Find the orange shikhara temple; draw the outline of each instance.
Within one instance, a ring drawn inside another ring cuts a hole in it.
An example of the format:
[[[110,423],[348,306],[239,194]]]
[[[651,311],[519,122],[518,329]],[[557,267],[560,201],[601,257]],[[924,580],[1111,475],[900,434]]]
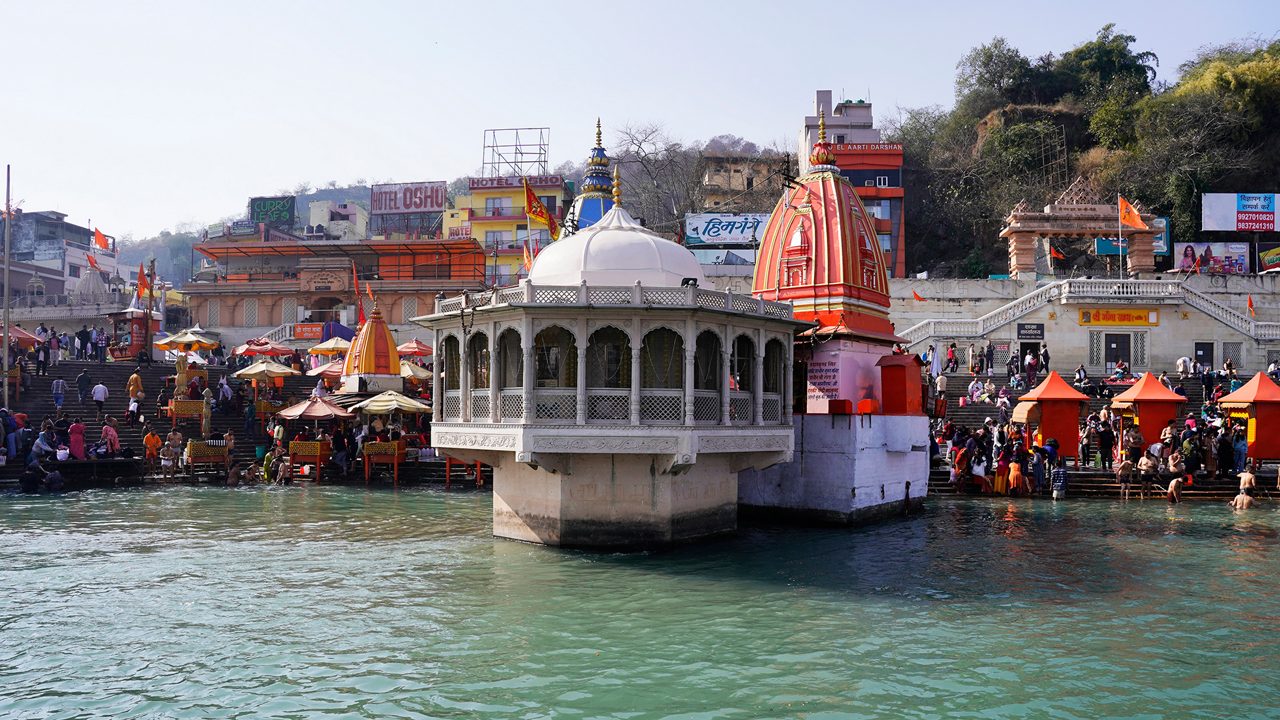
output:
[[[1234,418],[1246,420],[1247,428],[1247,455],[1256,461],[1280,459],[1280,387],[1264,373],[1259,372],[1245,385],[1220,399],[1219,406]]]
[[[898,341],[888,318],[889,299],[886,260],[878,241],[874,223],[851,184],[840,173],[831,144],[826,139],[825,119],[820,116],[819,135],[810,155],[811,171],[797,179],[776,206],[761,238],[753,284],[753,295],[769,300],[792,301],[797,318],[819,322],[818,334],[847,335],[885,345]]]
[[[381,309],[375,304],[370,316],[360,328],[347,353],[342,370],[343,392],[380,392],[386,390],[403,390],[400,374],[400,360],[394,337],[382,314]]]

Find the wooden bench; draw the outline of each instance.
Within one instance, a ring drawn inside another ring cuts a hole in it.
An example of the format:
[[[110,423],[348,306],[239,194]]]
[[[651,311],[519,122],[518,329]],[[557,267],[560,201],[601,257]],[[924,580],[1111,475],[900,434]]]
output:
[[[398,473],[400,464],[405,461],[406,445],[404,440],[376,442],[367,442],[362,445],[362,452],[366,483],[368,485],[373,464],[391,464],[393,469],[393,485],[398,487]]]
[[[175,427],[180,419],[188,418],[195,419],[203,424],[206,413],[206,403],[202,400],[176,399],[171,401],[169,408],[169,412],[172,422],[171,427]]]
[[[188,474],[194,479],[201,472],[201,466],[214,466],[208,469],[212,475],[226,470],[228,462],[228,450],[225,440],[212,440],[208,441],[196,440],[191,440],[187,442],[184,454]]]
[[[323,469],[332,457],[331,442],[327,441],[290,441],[288,445],[288,455],[291,475],[295,478],[304,477],[300,471],[301,467],[309,463],[316,465],[316,474],[314,479],[320,480],[323,475]]]

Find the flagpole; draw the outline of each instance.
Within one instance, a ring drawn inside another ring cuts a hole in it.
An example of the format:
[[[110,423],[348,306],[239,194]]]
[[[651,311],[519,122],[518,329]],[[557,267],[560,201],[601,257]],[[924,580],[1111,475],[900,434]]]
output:
[[[4,371],[3,386],[3,405],[6,409],[9,404],[9,379],[11,355],[9,351],[10,331],[10,250],[11,225],[13,221],[11,205],[11,166],[6,164],[5,221],[3,236],[4,248],[4,263],[3,278],[4,294],[3,317],[3,351],[4,355],[3,366]]]
[[[1118,240],[1118,245],[1120,256],[1120,265],[1119,270],[1122,279],[1126,274],[1125,266],[1126,260],[1124,244],[1122,216],[1122,209],[1120,204],[1121,196],[1117,192],[1117,218]]]
[[[145,320],[144,343],[143,351],[147,354],[149,365],[152,358],[152,327],[155,299],[155,265],[156,261],[154,257],[150,261],[148,276],[149,274],[148,293],[149,295],[147,313]]]

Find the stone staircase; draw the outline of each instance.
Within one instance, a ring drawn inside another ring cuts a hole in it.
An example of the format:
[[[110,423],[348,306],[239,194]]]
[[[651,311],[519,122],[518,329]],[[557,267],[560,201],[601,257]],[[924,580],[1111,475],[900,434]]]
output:
[[[1113,474],[1095,470],[1069,471],[1068,498],[1119,498],[1122,494]],[[1237,494],[1238,481],[1234,479],[1220,481],[1198,477],[1192,487],[1183,490],[1182,496],[1183,500],[1204,500],[1226,502]],[[949,470],[936,467],[930,472],[928,490],[931,496],[957,496],[955,489],[949,482]],[[1264,484],[1260,478],[1258,497],[1265,499],[1269,496],[1279,498],[1274,485],[1274,473],[1266,476],[1269,480]],[[1137,499],[1137,483],[1131,485],[1131,499]],[[1164,495],[1156,493],[1156,498],[1163,501]],[[1047,494],[1036,497],[1048,498]]]

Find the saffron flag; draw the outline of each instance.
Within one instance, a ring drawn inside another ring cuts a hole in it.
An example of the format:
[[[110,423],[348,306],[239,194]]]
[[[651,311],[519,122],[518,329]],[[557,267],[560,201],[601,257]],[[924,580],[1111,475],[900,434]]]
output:
[[[106,250],[110,249],[109,243],[107,237],[98,229],[94,227],[94,243],[101,249]]]
[[[368,296],[370,300],[376,304],[376,299],[371,285],[366,284],[365,288]]]
[[[362,300],[360,297],[360,291],[358,274],[355,262],[352,260],[353,284],[355,301],[357,306],[357,324],[361,326],[365,323],[365,317]]]
[[[100,270],[100,269],[95,258],[92,254],[88,254],[87,259],[89,267],[95,270]]]
[[[525,212],[529,219],[538,221],[546,225],[552,238],[558,238],[559,230],[558,225],[554,217],[542,202],[528,185],[526,180],[522,178],[525,200]]]
[[[1251,317],[1256,317],[1256,313],[1253,299],[1250,293],[1247,298],[1247,308],[1249,313]]]
[[[1056,248],[1050,245],[1050,254],[1051,258],[1059,260],[1065,260],[1066,258],[1064,254]]]
[[[914,300],[919,301],[925,301],[925,298],[924,298],[917,292],[913,290],[912,292]]]
[[[140,300],[146,294],[150,287],[149,280],[146,274],[143,264],[140,262],[137,280],[137,296]]]
[[[1119,220],[1122,225],[1138,229],[1148,229],[1148,226],[1142,220],[1137,210],[1126,200],[1122,196],[1118,196],[1119,214]]]
[[[523,265],[526,275],[530,272],[533,258],[529,244],[529,242],[527,234],[523,244]]]
[[[1201,258],[1198,254],[1194,263],[1189,273],[1189,274],[1193,272],[1199,275],[1201,262]]]

